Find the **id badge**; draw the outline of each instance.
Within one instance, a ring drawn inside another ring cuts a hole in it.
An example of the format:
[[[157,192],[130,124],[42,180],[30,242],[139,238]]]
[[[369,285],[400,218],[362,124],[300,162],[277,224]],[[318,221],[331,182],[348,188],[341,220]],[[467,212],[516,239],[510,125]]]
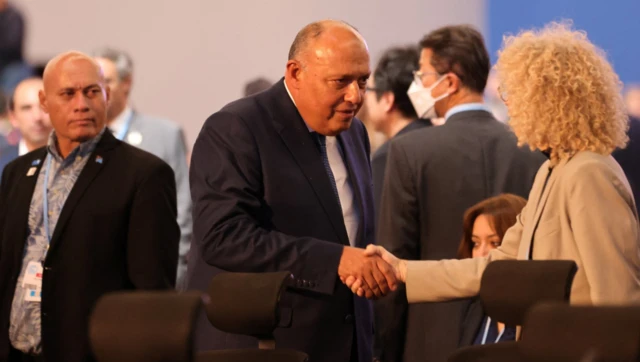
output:
[[[25,301],[34,302],[41,302],[43,268],[41,263],[36,261],[29,262],[25,272],[22,285],[25,290],[24,299]]]

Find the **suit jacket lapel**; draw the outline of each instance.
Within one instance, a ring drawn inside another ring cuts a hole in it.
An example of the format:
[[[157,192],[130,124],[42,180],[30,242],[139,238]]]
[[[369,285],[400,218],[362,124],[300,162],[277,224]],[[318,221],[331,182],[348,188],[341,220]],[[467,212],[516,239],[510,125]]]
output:
[[[15,208],[11,213],[15,215],[13,222],[17,225],[25,225],[17,229],[19,234],[15,235],[15,239],[17,243],[22,243],[15,249],[20,258],[24,250],[25,242],[27,238],[28,228],[28,222],[30,207],[37,181],[39,173],[45,161],[47,153],[46,147],[35,153],[25,169],[19,172],[23,172],[21,176],[16,183],[16,193]],[[35,168],[34,173],[29,176],[32,168]]]
[[[319,202],[322,206],[336,233],[340,242],[349,246],[349,242],[340,206],[338,204],[319,151],[310,133],[285,89],[283,80],[273,86],[268,93],[272,98],[271,102],[277,106],[266,109],[270,114],[283,141],[313,189]]]
[[[519,251],[520,256],[525,257],[529,254],[535,233],[543,211],[549,196],[550,192],[562,169],[568,160],[562,160],[550,170],[549,167],[543,167],[543,171],[538,177],[537,184],[539,184],[542,189],[540,189],[533,195],[537,196],[535,200],[531,200],[535,206],[534,211],[530,214],[534,216],[526,221],[528,224],[525,228],[521,241]],[[544,180],[548,178],[545,185]]]
[[[363,180],[360,179],[361,174],[355,171],[358,164],[357,160],[355,159],[354,148],[351,136],[351,134],[347,131],[340,134],[337,138],[340,144],[344,154],[344,161],[348,172],[350,184],[355,198],[356,209],[358,213],[358,233],[357,231],[355,246],[361,247],[365,246],[362,239],[364,234],[365,226],[365,220],[364,216],[365,212],[362,191],[360,186],[364,185]]]
[[[102,138],[98,143],[86,163],[70,193],[62,209],[51,239],[50,247],[51,251],[55,248],[67,222],[87,189],[106,163],[109,163],[109,151],[120,142],[109,132],[104,132]],[[99,163],[97,157],[101,157],[102,161]]]

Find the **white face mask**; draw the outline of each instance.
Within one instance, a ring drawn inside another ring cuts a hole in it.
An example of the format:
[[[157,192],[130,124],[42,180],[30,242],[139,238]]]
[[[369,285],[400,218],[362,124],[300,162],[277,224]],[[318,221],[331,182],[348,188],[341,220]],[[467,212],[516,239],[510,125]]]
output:
[[[450,94],[445,93],[437,98],[435,98],[431,95],[432,90],[446,77],[442,76],[432,85],[428,88],[425,88],[422,84],[415,81],[411,83],[407,93],[414,108],[419,118],[431,119],[438,117],[435,110],[434,106],[436,102],[448,96]]]

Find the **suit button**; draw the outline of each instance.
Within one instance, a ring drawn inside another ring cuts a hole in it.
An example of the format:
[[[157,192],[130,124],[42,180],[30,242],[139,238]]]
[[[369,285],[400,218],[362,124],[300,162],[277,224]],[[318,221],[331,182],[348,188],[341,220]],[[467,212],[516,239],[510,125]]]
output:
[[[344,321],[347,324],[353,324],[354,322],[354,316],[351,314],[349,314],[345,316]]]
[[[309,281],[305,280],[303,282],[303,286],[308,288],[312,285],[311,284]]]

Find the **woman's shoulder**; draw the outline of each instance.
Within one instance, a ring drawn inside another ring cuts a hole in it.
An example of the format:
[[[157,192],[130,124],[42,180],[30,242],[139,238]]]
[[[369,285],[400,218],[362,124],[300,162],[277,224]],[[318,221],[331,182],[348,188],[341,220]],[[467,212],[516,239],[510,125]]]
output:
[[[611,155],[605,155],[590,151],[581,151],[576,154],[567,161],[565,168],[567,173],[588,174],[594,172],[603,173],[622,173],[622,170],[615,160]]]
[[[589,151],[582,151],[573,156],[566,164],[563,172],[565,185],[570,188],[574,188],[576,184],[583,184],[586,182],[590,184],[613,184],[620,188],[624,189],[626,193],[630,192],[630,186],[627,180],[624,172],[620,166],[611,155],[605,155]]]

